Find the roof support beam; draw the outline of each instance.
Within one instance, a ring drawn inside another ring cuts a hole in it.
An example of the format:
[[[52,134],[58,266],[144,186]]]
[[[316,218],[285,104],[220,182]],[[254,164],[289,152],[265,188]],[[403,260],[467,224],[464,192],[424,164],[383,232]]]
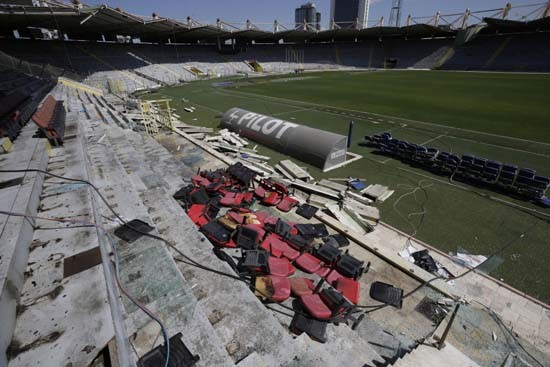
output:
[[[80,25],[82,25],[97,14],[99,13],[99,11],[95,11],[92,13],[80,22]]]

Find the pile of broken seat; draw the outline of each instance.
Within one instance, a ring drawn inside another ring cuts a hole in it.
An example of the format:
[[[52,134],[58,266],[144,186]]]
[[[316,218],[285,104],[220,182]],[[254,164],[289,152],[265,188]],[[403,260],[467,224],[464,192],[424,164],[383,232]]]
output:
[[[270,214],[273,210],[253,210],[257,203],[267,207],[275,207],[282,212],[287,212],[298,206],[299,201],[291,196],[286,186],[267,180],[255,181],[256,173],[239,163],[227,168],[214,171],[203,171],[192,178],[192,183],[179,190],[174,196],[186,211],[191,219],[214,246],[214,254],[229,263],[239,277],[247,282],[258,297],[267,303],[288,301],[295,312],[291,327],[292,331],[299,334],[305,332],[314,339],[322,342],[326,340],[324,335],[327,323],[353,320],[352,315],[359,300],[360,283],[359,279],[367,270],[369,266],[341,249],[349,244],[347,237],[337,234],[330,236],[324,224],[301,223],[291,222]]]

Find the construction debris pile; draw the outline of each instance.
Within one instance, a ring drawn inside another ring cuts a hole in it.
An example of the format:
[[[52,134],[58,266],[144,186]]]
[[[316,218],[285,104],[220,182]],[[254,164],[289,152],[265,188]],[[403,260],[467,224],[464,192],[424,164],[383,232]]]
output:
[[[298,335],[305,332],[313,339],[322,342],[326,341],[325,330],[328,323],[359,322],[354,317],[360,294],[360,277],[369,270],[370,263],[366,264],[342,249],[350,244],[345,236],[338,234],[330,234],[324,224],[308,222],[298,223],[282,219],[273,208],[283,213],[296,209],[296,214],[312,219],[318,209],[291,195],[287,186],[280,182],[267,179],[257,180],[257,173],[239,162],[227,168],[214,171],[203,171],[192,177],[192,183],[178,190],[174,197],[186,211],[191,219],[214,246],[215,255],[229,264],[240,279],[248,283],[257,296],[267,303],[277,303],[286,309],[294,312],[290,330]],[[371,290],[371,297],[398,307],[401,300],[384,298],[390,286],[375,281]]]

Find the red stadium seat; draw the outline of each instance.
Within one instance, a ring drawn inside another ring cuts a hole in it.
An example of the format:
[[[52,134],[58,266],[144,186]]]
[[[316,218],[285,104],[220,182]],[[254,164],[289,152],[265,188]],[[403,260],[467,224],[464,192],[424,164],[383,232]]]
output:
[[[282,302],[286,300],[290,297],[291,291],[291,285],[287,277],[283,277],[271,275],[268,278],[272,288],[273,289],[272,300],[278,302]]]
[[[302,270],[308,273],[314,273],[320,270],[322,265],[322,262],[309,253],[304,253],[297,258],[295,262],[296,266]]]
[[[278,209],[284,212],[288,212],[299,203],[298,200],[288,196],[287,196],[282,199],[282,200],[277,206]]]
[[[290,260],[294,260],[300,256],[300,253],[291,247],[285,242],[276,234],[271,234],[266,237],[261,246],[264,250],[271,252],[273,256],[279,257],[284,256]]]
[[[343,277],[336,281],[336,289],[344,295],[348,300],[354,304],[358,304],[359,300],[360,287],[360,283],[355,280]]]
[[[295,269],[289,261],[288,259],[284,258],[269,257],[269,271],[270,275],[280,276],[283,277],[287,277],[295,273]]]
[[[315,287],[313,283],[310,279],[306,278],[297,277],[289,278],[291,289],[292,295],[296,297],[300,297],[304,295],[311,295],[315,289]]]
[[[330,284],[332,285],[341,278],[344,277],[344,276],[340,274],[337,270],[332,270],[328,275],[326,278],[326,281]]]
[[[317,319],[326,320],[331,318],[332,312],[328,306],[324,303],[319,294],[311,294],[307,295],[301,295],[300,299],[306,311],[312,316]]]

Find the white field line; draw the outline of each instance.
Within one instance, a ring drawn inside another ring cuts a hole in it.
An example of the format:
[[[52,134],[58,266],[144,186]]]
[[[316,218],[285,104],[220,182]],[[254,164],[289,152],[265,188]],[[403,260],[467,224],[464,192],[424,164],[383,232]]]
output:
[[[202,108],[205,109],[218,113],[222,114],[225,112],[217,110],[200,104],[193,102],[189,100],[189,102],[188,103]]]
[[[424,146],[445,136],[447,135],[443,134],[438,136],[437,136],[424,142],[419,144],[419,145]]]
[[[302,104],[313,105],[325,108],[331,108],[364,114],[368,114],[379,117],[386,118],[396,119],[404,121],[432,126],[436,126],[442,128],[446,128],[458,130],[476,134],[484,135],[507,139],[550,146],[550,143],[547,143],[518,138],[502,135],[460,128],[437,124],[428,122],[420,121],[397,117],[396,116],[384,115],[365,111],[361,111],[352,109],[340,108],[327,105],[315,104],[317,103],[299,101],[276,97],[262,95],[245,92],[231,90],[229,93],[242,94],[258,97],[259,96],[263,97],[266,99],[274,99],[291,102]],[[229,92],[226,89],[225,92]]]
[[[488,143],[471,139],[459,137],[453,135],[445,134],[446,137],[475,143],[509,150],[538,156],[548,158],[550,158],[550,155],[504,146],[496,144]],[[400,119],[402,120],[421,123],[442,128],[455,129],[484,135],[488,135],[521,141],[550,146],[550,144],[545,143],[514,138],[505,136],[486,133],[446,126],[406,119]],[[250,99],[252,97],[236,95],[232,93],[244,93],[250,96],[255,96],[261,98],[254,98],[257,100],[262,101],[262,97],[266,99],[272,99],[270,98],[281,99],[281,98],[254,94],[243,92],[236,92],[232,91],[225,94],[233,97]],[[372,117],[363,118],[355,117],[356,120],[368,122],[375,124],[379,124],[379,121],[375,121]],[[346,116],[342,114],[321,110],[315,110],[318,112],[341,117]],[[289,106],[295,106],[289,103],[285,103],[273,101],[271,103]],[[317,104],[298,101],[287,100],[287,101],[321,106]],[[406,128],[414,130],[421,130],[407,125]],[[388,123],[395,124],[395,121],[386,121],[383,123]],[[373,114],[369,112],[362,112],[365,114]],[[223,92],[216,91],[219,93],[223,94]],[[347,110],[351,112],[355,110]],[[393,117],[387,116],[390,118],[395,118]],[[330,107],[328,106],[323,106],[324,107]]]
[[[307,108],[299,109],[291,111],[276,113],[272,115],[274,116],[278,116],[288,114],[303,112],[308,111],[315,109],[315,107],[310,107],[312,108]]]
[[[254,99],[258,101],[264,102],[266,101],[259,98],[252,98],[248,96],[243,96],[237,95],[230,93],[226,93],[219,91],[215,92],[223,95],[227,95],[236,98],[240,98],[250,100],[250,99]],[[348,115],[340,113],[337,113],[321,110],[316,109],[315,111],[321,113],[332,115],[340,117],[345,117]],[[287,103],[282,102],[270,101],[270,103],[282,105],[288,107],[288,106],[297,107],[297,106]],[[361,118],[354,118],[357,120],[378,124],[378,122],[367,120],[369,119]],[[254,95],[252,94],[250,95],[262,97],[261,95]],[[311,108],[309,109],[315,109],[315,107]],[[304,102],[299,102],[302,103]]]

